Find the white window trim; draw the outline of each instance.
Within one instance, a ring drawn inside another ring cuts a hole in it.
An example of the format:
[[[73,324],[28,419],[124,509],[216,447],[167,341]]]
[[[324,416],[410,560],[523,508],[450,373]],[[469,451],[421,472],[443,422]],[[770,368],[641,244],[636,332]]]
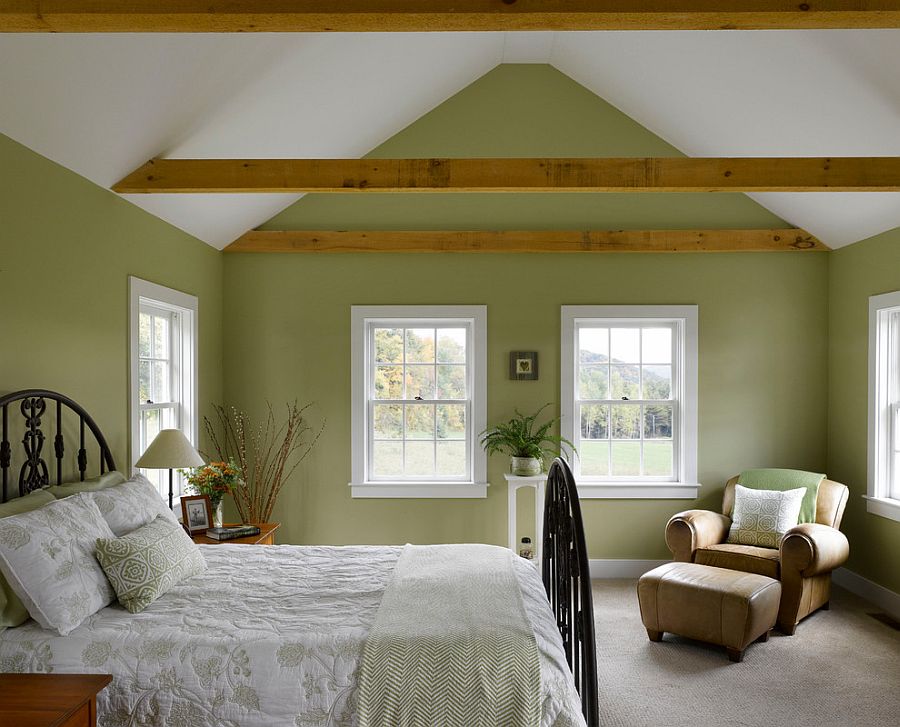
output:
[[[900,522],[900,500],[890,496],[889,480],[892,434],[892,423],[889,409],[890,393],[887,389],[891,375],[900,382],[900,357],[892,361],[892,354],[896,354],[898,346],[897,339],[900,334],[898,330],[891,331],[891,313],[900,307],[900,291],[869,297],[868,388],[867,496],[867,512]]]
[[[487,496],[487,456],[478,443],[477,435],[486,428],[487,306],[405,306],[351,306],[351,484],[351,497],[356,498],[483,498]],[[367,431],[367,411],[366,392],[367,368],[366,322],[374,319],[470,319],[472,323],[473,356],[472,361],[472,417],[469,446],[472,454],[472,479],[468,481],[366,481]]]
[[[577,481],[580,497],[590,499],[696,499],[700,486],[697,481],[698,417],[697,405],[698,387],[698,305],[581,305],[561,307],[561,434],[567,439],[574,441],[576,423],[574,419],[576,358],[575,345],[575,325],[581,319],[658,319],[676,322],[681,329],[683,343],[680,350],[681,401],[677,409],[680,414],[679,449],[675,460],[679,462],[677,481],[657,482],[644,480],[604,482],[579,477]]]
[[[183,407],[183,418],[179,427],[194,446],[198,445],[199,412],[198,395],[198,297],[141,279],[134,276],[129,276],[129,343],[130,351],[129,374],[129,465],[131,475],[139,470],[134,465],[140,455],[140,430],[138,420],[140,405],[138,394],[139,366],[139,320],[141,300],[145,299],[150,304],[156,307],[175,311],[181,314],[182,340],[181,353],[182,361],[190,365],[191,377],[181,376],[181,400],[190,404]],[[173,504],[176,508],[181,496],[177,491]],[[191,345],[183,345],[186,339]]]

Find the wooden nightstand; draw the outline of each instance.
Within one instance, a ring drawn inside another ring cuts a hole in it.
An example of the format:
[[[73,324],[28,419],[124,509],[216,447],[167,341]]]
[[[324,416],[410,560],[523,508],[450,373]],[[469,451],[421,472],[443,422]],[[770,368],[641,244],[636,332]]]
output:
[[[280,527],[280,523],[255,523],[256,526],[260,528],[260,533],[256,535],[252,536],[221,541],[206,537],[205,535],[196,535],[192,536],[193,541],[198,544],[240,544],[263,545],[274,545],[274,533]]]
[[[111,682],[112,676],[104,674],[1,674],[0,679],[0,724],[21,727],[96,727],[96,695]]]

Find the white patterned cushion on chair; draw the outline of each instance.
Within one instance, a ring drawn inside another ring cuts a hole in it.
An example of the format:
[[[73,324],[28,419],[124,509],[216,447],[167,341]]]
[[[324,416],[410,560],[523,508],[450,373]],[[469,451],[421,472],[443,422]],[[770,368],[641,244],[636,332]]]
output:
[[[65,636],[89,616],[113,601],[114,593],[94,555],[98,538],[112,537],[112,532],[89,494],[85,493],[54,501],[30,512],[0,519],[0,569],[33,618],[45,629],[52,629]]]
[[[123,483],[90,494],[110,528],[116,536],[122,536],[152,522],[160,515],[177,525],[177,519],[155,487],[147,478],[138,473]]]
[[[805,488],[782,491],[749,489],[737,484],[735,490],[735,502],[732,517],[732,523],[727,540],[728,543],[774,548],[779,548],[782,537],[789,529],[797,525],[803,498],[806,492]]]
[[[186,534],[180,525],[172,522],[163,516],[159,516],[155,520],[120,538],[101,538],[96,540],[96,551],[97,559],[116,592],[119,602],[132,613],[140,612],[159,597],[185,578],[203,572],[206,568],[206,563],[199,549]]]

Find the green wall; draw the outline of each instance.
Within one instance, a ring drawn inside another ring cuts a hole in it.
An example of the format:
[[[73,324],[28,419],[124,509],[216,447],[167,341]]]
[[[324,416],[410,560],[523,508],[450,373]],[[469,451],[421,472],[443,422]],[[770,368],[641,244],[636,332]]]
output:
[[[827,255],[775,253],[674,255],[225,255],[226,399],[257,412],[265,401],[316,401],[313,418],[328,416],[325,434],[295,483],[284,491],[275,516],[284,523],[280,541],[301,543],[506,542],[506,461],[497,456],[489,461],[489,497],[478,500],[353,500],[350,496],[350,305],[357,304],[486,304],[488,308],[488,421],[559,400],[560,304],[697,303],[700,307],[700,500],[592,500],[584,503],[590,553],[593,558],[667,558],[663,537],[664,522],[674,512],[694,506],[719,507],[724,480],[745,467],[770,465],[821,469],[825,464],[826,330]],[[375,150],[371,156],[676,155],[677,151],[551,66],[499,66]],[[767,227],[785,224],[743,195],[484,195],[308,195],[264,226],[270,229],[465,229]],[[516,382],[506,379],[509,350],[538,350],[541,376],[538,382]]]
[[[0,354],[0,390],[4,393],[30,387],[51,388],[71,396],[92,414],[107,437],[119,469],[128,469],[128,275],[134,275],[199,296],[199,372],[201,409],[222,396],[222,256],[220,252],[0,134],[0,300],[2,343]],[[74,471],[74,448],[69,447]]]
[[[867,512],[864,497],[867,491],[868,365],[868,297],[900,289],[900,228],[830,253],[829,298],[829,345],[828,472],[831,477],[848,485],[851,492],[842,528],[850,539],[851,553],[848,568],[900,594],[900,572],[895,558],[900,551],[900,523]]]

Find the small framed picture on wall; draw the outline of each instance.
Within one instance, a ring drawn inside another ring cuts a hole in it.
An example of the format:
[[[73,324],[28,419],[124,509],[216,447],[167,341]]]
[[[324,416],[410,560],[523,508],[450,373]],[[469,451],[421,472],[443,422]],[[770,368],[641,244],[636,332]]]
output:
[[[188,532],[192,535],[205,532],[207,529],[212,527],[212,515],[211,504],[208,496],[204,495],[196,496],[182,496],[181,501],[183,520],[183,525]]]
[[[514,351],[510,352],[509,367],[509,378],[515,380],[538,380],[538,355],[536,351]]]

